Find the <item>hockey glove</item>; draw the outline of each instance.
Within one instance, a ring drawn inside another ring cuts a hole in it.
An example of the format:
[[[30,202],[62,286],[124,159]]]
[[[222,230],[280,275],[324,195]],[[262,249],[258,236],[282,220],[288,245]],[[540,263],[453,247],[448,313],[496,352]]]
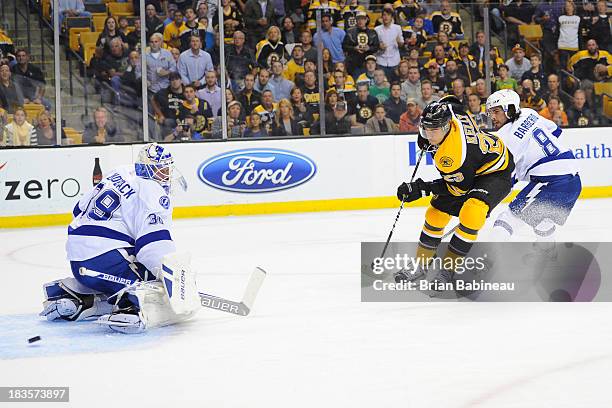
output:
[[[410,183],[403,183],[398,187],[397,192],[397,196],[400,201],[411,202],[416,200],[422,197],[428,196],[431,192],[430,183],[425,182],[420,178],[415,181]]]

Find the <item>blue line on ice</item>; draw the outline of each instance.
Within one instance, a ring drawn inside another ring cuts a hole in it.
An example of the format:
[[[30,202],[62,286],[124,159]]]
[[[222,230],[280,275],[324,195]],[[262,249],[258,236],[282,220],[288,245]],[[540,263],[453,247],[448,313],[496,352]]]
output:
[[[172,335],[175,331],[175,327],[162,327],[142,334],[128,335],[112,332],[108,328],[95,324],[91,321],[75,322],[60,321],[56,322],[49,322],[34,314],[21,314],[19,315],[0,315],[0,360],[43,357],[50,357],[65,354],[111,352],[151,346],[159,342],[160,338]],[[30,344],[26,340],[37,335],[41,337],[40,341]]]

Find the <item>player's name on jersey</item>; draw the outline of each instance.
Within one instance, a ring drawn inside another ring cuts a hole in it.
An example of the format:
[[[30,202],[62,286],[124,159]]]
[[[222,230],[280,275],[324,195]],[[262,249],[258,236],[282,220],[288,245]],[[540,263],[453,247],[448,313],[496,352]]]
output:
[[[131,186],[124,180],[122,176],[117,173],[115,173],[107,178],[127,200],[131,195],[135,194],[135,192]]]
[[[416,281],[407,281],[398,283],[394,282],[386,282],[379,279],[373,281],[372,286],[374,290],[379,291],[467,291],[513,292],[515,289],[515,282],[487,282],[483,280],[467,280],[457,279],[452,282],[447,283],[443,283],[435,281],[428,281],[424,279]]]

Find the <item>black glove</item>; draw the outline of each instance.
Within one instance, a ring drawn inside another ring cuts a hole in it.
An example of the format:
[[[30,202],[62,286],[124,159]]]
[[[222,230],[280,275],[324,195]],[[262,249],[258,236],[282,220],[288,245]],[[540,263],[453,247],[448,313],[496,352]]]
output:
[[[403,183],[398,187],[397,192],[397,196],[400,201],[411,202],[416,200],[422,197],[427,196],[431,193],[430,183],[425,182],[420,178],[415,181],[411,183]]]

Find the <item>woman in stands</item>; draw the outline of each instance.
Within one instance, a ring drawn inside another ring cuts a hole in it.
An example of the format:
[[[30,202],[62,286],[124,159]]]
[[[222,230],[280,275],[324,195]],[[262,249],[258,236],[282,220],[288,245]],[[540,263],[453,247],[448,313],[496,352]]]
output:
[[[290,100],[294,115],[295,120],[304,128],[309,128],[312,124],[314,122],[313,113],[309,105],[305,101],[302,90],[298,87],[294,87],[290,93]]]
[[[38,145],[57,145],[56,134],[56,130],[54,122],[50,114],[46,111],[42,111],[38,116],[37,121],[37,125],[35,129],[37,141]],[[66,137],[62,130],[62,141]]]
[[[114,17],[110,16],[105,20],[103,31],[100,34],[96,44],[97,47],[103,47],[105,56],[110,54],[110,44],[113,39],[118,37],[121,38],[124,44],[124,47],[127,51],[128,44],[127,37],[119,30],[117,22]]]
[[[280,99],[278,106],[278,113],[275,117],[273,124],[272,135],[275,136],[303,136],[303,129],[295,118],[291,102],[287,99]]]
[[[17,107],[13,115],[13,122],[4,126],[4,132],[2,146],[37,146],[37,137],[34,128],[26,119],[26,115],[25,110],[21,107]]]

